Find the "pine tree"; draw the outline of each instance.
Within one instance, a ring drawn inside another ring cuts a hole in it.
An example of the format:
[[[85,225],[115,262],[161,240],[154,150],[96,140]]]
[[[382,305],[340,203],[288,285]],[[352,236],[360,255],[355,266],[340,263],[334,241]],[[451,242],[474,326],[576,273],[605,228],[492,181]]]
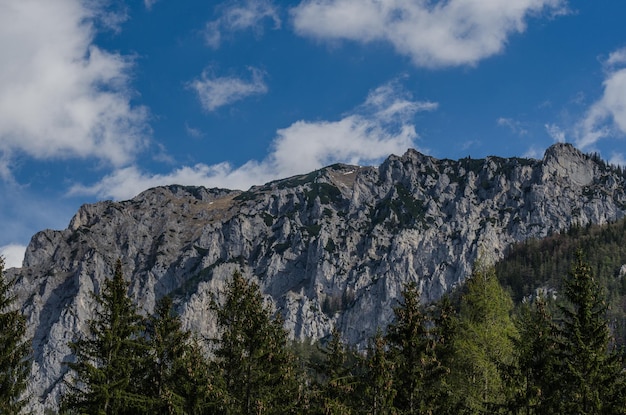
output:
[[[246,280],[239,272],[235,272],[232,281],[228,283],[223,304],[212,301],[211,309],[216,313],[220,337],[216,342],[214,353],[222,376],[225,388],[224,404],[227,414],[287,414],[295,411],[298,403],[298,390],[295,359],[288,346],[288,338],[281,319],[274,316],[270,306],[266,305],[257,285]]]
[[[24,393],[26,389],[30,368],[30,342],[25,339],[26,321],[19,311],[12,308],[16,298],[10,293],[14,281],[7,281],[4,275],[4,259],[0,257],[0,414],[17,414],[21,412],[27,403]]]
[[[462,297],[459,318],[459,333],[455,341],[455,371],[454,388],[462,399],[463,412],[471,414],[492,413],[506,402],[506,393],[503,382],[503,368],[510,366],[514,360],[512,339],[517,337],[517,331],[511,319],[513,304],[510,298],[500,285],[492,267],[486,267],[478,261],[471,276],[466,283],[466,291]]]
[[[609,351],[610,341],[610,333],[606,317],[607,307],[589,265],[584,262],[582,251],[578,251],[572,270],[564,285],[564,295],[566,303],[560,307],[562,318],[557,329],[557,351],[560,364],[555,381],[560,387],[559,405],[553,409],[562,413],[579,414],[626,414],[626,394],[624,373],[620,354]]]
[[[403,299],[398,307],[394,308],[395,319],[393,323],[389,325],[386,339],[390,349],[391,358],[394,363],[394,381],[397,392],[395,405],[402,413],[411,414],[425,414],[430,412],[434,403],[429,394],[434,391],[432,387],[439,373],[437,368],[438,364],[434,352],[434,344],[428,329],[430,322],[420,303],[419,291],[415,283],[409,283],[403,288],[402,295]]]
[[[135,414],[148,413],[152,401],[139,389],[145,384],[145,364],[144,357],[147,351],[142,335],[144,330],[143,321],[127,293],[129,284],[123,278],[121,260],[116,263],[113,279],[105,279],[103,291],[98,295],[92,294],[96,303],[95,318],[88,322],[88,336],[71,343],[70,347],[75,356],[75,362],[67,364],[74,375],[67,385],[68,390],[63,399],[62,410],[70,413],[103,414]]]

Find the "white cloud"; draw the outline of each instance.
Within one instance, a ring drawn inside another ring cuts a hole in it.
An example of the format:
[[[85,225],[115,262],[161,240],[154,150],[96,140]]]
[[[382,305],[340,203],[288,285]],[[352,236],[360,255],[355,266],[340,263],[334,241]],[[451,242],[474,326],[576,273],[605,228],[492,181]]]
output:
[[[26,249],[26,246],[15,244],[8,244],[10,245],[0,246],[0,254],[5,260],[5,267],[6,269],[14,267],[21,267]]]
[[[206,69],[203,73],[200,78],[193,81],[188,86],[196,92],[203,108],[207,111],[211,112],[222,106],[228,105],[252,95],[258,95],[267,93],[268,88],[264,80],[264,72],[255,68],[249,68],[252,76],[249,81],[236,77],[211,77]]]
[[[207,23],[205,29],[205,40],[208,45],[214,48],[218,48],[222,41],[224,35],[228,36],[236,32],[251,29],[257,33],[261,33],[263,29],[263,22],[268,19],[272,21],[275,29],[281,28],[281,20],[277,8],[273,5],[271,0],[248,0],[243,1],[232,2],[227,5],[220,8],[220,15],[217,19]]]
[[[250,161],[237,169],[226,162],[210,166],[202,164],[180,168],[168,174],[156,175],[143,172],[134,167],[117,170],[93,186],[76,185],[71,190],[72,194],[95,194],[102,198],[127,199],[150,187],[167,184],[203,185],[209,187],[223,187],[244,189],[276,179],[308,172],[333,163],[342,162],[359,165],[372,164],[391,154],[402,154],[409,148],[416,146],[417,133],[411,119],[417,112],[437,109],[437,103],[414,101],[401,89],[397,82],[392,82],[372,91],[364,103],[353,112],[336,121],[298,121],[286,128],[279,130],[266,158],[261,161]]]
[[[539,149],[534,146],[531,146],[522,156],[523,158],[540,159],[542,156],[543,152],[544,151]]]
[[[144,0],[144,4],[146,8],[146,9],[151,10],[152,6],[159,0]]]
[[[545,124],[545,127],[548,134],[554,141],[555,142],[560,143],[564,143],[566,140],[566,134],[564,130],[562,128],[555,124]]]
[[[605,64],[606,75],[603,83],[604,89],[602,97],[591,105],[583,118],[576,127],[576,144],[582,149],[593,146],[599,139],[626,134],[626,48],[611,53]]]
[[[138,151],[147,143],[147,110],[131,104],[131,92],[128,85],[132,62],[129,58],[102,50],[93,44],[96,24],[113,27],[125,19],[123,14],[107,13],[86,6],[97,3],[78,0],[7,0],[0,3],[0,54],[2,61],[0,68],[0,152],[7,154],[21,153],[39,159],[95,158],[118,165],[130,162]]]
[[[199,129],[191,127],[186,121],[185,126],[185,130],[188,136],[197,139],[204,137],[204,133]]]
[[[360,42],[384,41],[392,44],[398,53],[409,56],[416,66],[435,67],[475,64],[480,60],[502,51],[510,34],[524,32],[528,17],[546,12],[552,16],[566,13],[566,0],[517,0],[495,1],[457,0],[439,1],[417,0],[304,0],[290,11],[295,29],[300,35],[322,40],[344,39]]]
[[[520,136],[528,135],[528,131],[525,127],[523,123],[517,120],[511,118],[501,117],[497,120],[497,125],[509,128],[512,132]]]
[[[610,67],[613,67],[618,65],[622,65],[626,64],[626,47],[619,49],[611,53],[605,64]]]
[[[626,158],[623,153],[618,153],[614,152],[608,162],[612,165],[626,167]]]

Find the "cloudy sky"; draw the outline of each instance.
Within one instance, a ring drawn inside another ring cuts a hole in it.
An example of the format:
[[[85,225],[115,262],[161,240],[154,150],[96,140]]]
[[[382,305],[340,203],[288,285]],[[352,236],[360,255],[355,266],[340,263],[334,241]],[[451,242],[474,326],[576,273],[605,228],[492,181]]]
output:
[[[541,158],[545,148],[557,141],[571,142],[586,152],[598,151],[607,162],[626,164],[626,1],[620,0],[169,0],[1,0],[0,5],[0,163],[0,249],[10,266],[20,265],[25,246],[35,232],[47,228],[64,229],[80,205],[106,199],[127,200],[148,187],[173,183],[242,189],[274,179],[307,172],[337,161],[370,166],[411,147],[438,158],[484,157],[490,155]]]

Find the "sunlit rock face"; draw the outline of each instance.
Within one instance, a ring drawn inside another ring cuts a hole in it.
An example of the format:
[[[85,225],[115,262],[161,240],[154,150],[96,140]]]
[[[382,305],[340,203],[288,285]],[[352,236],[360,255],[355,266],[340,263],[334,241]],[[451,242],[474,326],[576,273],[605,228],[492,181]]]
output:
[[[186,327],[210,336],[216,327],[208,305],[236,269],[255,280],[284,318],[286,327],[296,339],[320,339],[337,326],[351,343],[362,344],[380,327],[384,328],[390,320],[401,289],[406,282],[415,281],[421,289],[423,301],[433,301],[466,279],[478,254],[488,261],[498,260],[512,242],[544,236],[575,224],[602,223],[622,218],[626,211],[625,179],[618,171],[564,143],[550,146],[542,160],[489,157],[485,159],[438,160],[409,149],[402,157],[390,156],[379,168],[338,165],[256,187],[246,192],[178,186],[153,188],[125,202],[102,202],[81,207],[65,231],[42,230],[31,239],[22,268],[9,270],[8,275],[17,277],[17,294],[29,323],[29,333],[34,339],[33,377],[30,386],[37,414],[56,406],[67,368],[62,363],[72,359],[68,343],[84,331],[93,309],[92,291],[98,292],[104,279],[111,276],[116,259],[122,259],[124,275],[131,281],[131,295],[146,314],[152,312],[156,299],[171,294]]]

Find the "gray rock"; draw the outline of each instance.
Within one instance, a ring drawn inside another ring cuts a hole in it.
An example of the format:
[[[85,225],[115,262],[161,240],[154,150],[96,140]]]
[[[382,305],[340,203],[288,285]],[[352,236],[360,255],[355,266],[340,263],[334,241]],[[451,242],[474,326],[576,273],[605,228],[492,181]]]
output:
[[[67,369],[63,363],[73,359],[67,344],[82,334],[93,307],[89,292],[99,291],[104,279],[111,276],[116,259],[122,258],[124,275],[131,281],[131,295],[146,315],[152,312],[156,299],[171,294],[186,327],[211,336],[216,325],[207,305],[237,268],[256,282],[284,317],[286,327],[296,339],[320,339],[337,326],[351,343],[363,345],[376,329],[388,325],[403,284],[414,280],[420,288],[423,302],[434,300],[464,281],[478,255],[491,262],[501,258],[510,243],[545,236],[576,224],[603,223],[623,217],[626,211],[625,180],[617,171],[565,144],[550,146],[542,160],[489,157],[485,159],[438,160],[409,149],[402,157],[390,156],[379,168],[335,165],[308,174],[277,181],[242,192],[198,187],[170,186],[147,190],[130,201],[98,203],[81,207],[65,231],[42,231],[32,237],[22,268],[7,271],[18,278],[17,292],[34,340],[34,360],[29,390],[35,398],[32,410],[42,414],[45,408],[56,408]]]

